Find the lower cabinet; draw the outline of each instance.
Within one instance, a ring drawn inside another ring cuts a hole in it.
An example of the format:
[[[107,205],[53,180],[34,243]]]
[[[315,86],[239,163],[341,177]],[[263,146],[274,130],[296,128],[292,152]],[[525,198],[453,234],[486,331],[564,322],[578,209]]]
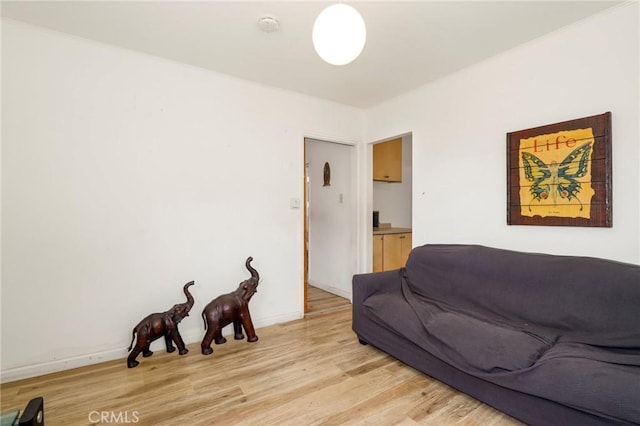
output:
[[[373,272],[379,272],[383,271],[383,235],[373,235]]]
[[[412,247],[412,233],[399,233],[395,234],[373,235],[373,272],[378,272],[396,269],[405,266],[407,259]]]

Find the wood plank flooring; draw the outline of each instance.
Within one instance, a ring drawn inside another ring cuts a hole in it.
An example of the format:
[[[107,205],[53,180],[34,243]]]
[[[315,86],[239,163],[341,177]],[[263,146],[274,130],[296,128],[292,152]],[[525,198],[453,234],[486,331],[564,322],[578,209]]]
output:
[[[129,370],[124,359],[1,385],[2,410],[23,407],[30,398],[42,395],[45,399],[46,424],[50,426],[100,424],[101,416],[140,425],[343,425],[517,425],[515,420],[403,364],[373,347],[360,345],[351,329],[351,309],[334,307],[327,313],[320,312],[299,320],[258,329],[259,342],[236,341],[231,338],[223,345],[214,345],[214,354],[201,356],[199,343],[188,345],[190,352],[183,356],[158,351],[150,358],[140,358],[140,366]]]
[[[308,310],[307,315],[312,314],[329,312],[340,309],[350,309],[351,305],[348,299],[338,296],[313,286],[309,285],[307,292]]]

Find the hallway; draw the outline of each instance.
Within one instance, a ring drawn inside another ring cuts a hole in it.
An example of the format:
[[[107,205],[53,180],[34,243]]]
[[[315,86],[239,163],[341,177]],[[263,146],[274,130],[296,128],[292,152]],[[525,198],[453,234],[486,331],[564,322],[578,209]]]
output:
[[[349,300],[331,293],[325,291],[313,286],[309,285],[307,294],[308,300],[308,310],[307,315],[330,312],[350,308],[351,305]]]

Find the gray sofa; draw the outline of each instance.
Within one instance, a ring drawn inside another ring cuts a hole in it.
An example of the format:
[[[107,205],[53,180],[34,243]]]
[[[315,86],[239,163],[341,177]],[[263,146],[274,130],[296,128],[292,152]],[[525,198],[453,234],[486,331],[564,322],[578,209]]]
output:
[[[405,269],[353,276],[353,329],[362,343],[368,343],[417,369],[526,423],[537,425],[640,424],[640,266],[601,259],[518,252],[473,245],[426,245],[412,250]]]

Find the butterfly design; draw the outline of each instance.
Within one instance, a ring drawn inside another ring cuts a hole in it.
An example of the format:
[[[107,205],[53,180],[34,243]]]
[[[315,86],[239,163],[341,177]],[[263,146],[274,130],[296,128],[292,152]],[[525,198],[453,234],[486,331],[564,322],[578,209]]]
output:
[[[551,198],[555,206],[558,201],[558,197],[570,201],[575,198],[580,204],[580,211],[584,207],[578,196],[582,184],[576,180],[585,176],[588,171],[588,161],[592,146],[592,142],[587,142],[576,148],[559,164],[555,160],[547,164],[536,156],[528,152],[522,152],[524,172],[526,179],[531,182],[530,192],[532,196],[531,202],[535,200],[539,202]],[[529,203],[529,211],[531,211],[531,203]]]

